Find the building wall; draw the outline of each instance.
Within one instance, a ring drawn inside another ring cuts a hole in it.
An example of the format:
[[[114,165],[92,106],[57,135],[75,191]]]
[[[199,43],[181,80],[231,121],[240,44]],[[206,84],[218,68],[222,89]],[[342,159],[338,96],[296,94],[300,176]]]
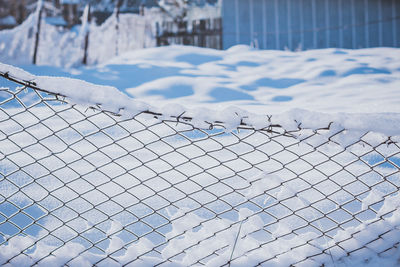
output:
[[[309,49],[333,47],[346,48],[359,48],[383,46],[400,47],[400,0],[223,0],[222,14],[223,26],[223,48],[225,49],[237,44],[250,44],[263,49],[288,49],[292,50],[301,49]]]

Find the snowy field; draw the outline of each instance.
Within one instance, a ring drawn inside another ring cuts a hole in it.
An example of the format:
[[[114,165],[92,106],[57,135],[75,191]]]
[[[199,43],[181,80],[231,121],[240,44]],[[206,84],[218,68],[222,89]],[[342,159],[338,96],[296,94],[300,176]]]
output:
[[[400,50],[395,48],[380,48],[353,50],[327,49],[298,52],[278,51],[258,51],[245,46],[237,46],[225,51],[220,51],[191,47],[174,46],[132,51],[101,65],[76,69],[66,69],[43,66],[19,65],[33,74],[63,76],[86,80],[93,83],[113,86],[133,97],[157,106],[172,103],[193,107],[197,106],[220,110],[220,109],[231,105],[261,114],[280,113],[295,108],[332,113],[340,112],[353,113],[369,113],[400,112],[399,100],[400,74]]]
[[[16,84],[0,78],[0,230],[0,261],[15,265],[44,264],[78,266],[96,264],[106,266],[132,263],[136,265],[221,265],[244,266],[260,264],[268,266],[321,266],[394,266],[399,263],[400,222],[400,104],[400,49],[384,48],[354,50],[328,49],[297,52],[256,50],[246,46],[237,46],[225,51],[178,46],[134,50],[96,66],[69,68],[15,64],[26,71],[10,66],[15,62],[5,61],[0,64],[0,73],[34,82],[39,88],[66,96],[64,100],[76,106],[53,104],[53,97],[31,91],[16,91]],[[118,117],[86,108],[95,107],[123,115]],[[144,111],[162,113],[156,117],[138,113]],[[192,117],[191,121],[176,122],[179,116]],[[220,126],[209,129],[210,124],[217,121]],[[282,130],[294,131],[287,137]],[[39,261],[52,251],[52,256]],[[241,125],[246,129],[236,130]]]

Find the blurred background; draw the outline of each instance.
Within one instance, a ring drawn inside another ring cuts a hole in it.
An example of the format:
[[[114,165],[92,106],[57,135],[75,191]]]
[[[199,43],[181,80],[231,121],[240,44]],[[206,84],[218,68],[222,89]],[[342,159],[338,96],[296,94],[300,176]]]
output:
[[[29,62],[65,66],[100,63],[123,52],[143,48],[176,44],[221,49],[227,49],[235,45],[243,44],[262,49],[291,50],[295,51],[324,48],[341,48],[400,47],[400,1],[395,0],[169,0],[23,0],[0,0],[0,29],[10,29],[0,32],[0,60],[21,64]],[[40,48],[47,52],[49,48],[58,59],[54,62],[53,58],[40,52]],[[99,48],[100,38],[105,45],[107,49]]]

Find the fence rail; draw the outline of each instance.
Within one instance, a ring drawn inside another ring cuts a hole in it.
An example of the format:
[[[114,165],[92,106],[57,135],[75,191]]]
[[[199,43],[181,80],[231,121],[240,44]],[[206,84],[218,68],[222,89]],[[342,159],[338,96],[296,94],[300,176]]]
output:
[[[282,266],[299,265],[327,266],[345,260],[348,256],[364,259],[397,255],[400,242],[400,145],[388,137],[371,132],[356,136],[346,131],[330,128],[287,131],[277,124],[259,131],[244,123],[232,132],[226,132],[222,122],[213,122],[208,129],[197,128],[191,122],[191,118],[180,116],[165,118],[161,114],[148,111],[126,119],[96,107],[89,109],[65,103],[64,97],[36,87],[35,83],[13,78],[3,73],[3,77],[23,85],[15,90],[0,88],[0,263],[18,265],[121,265],[132,264],[164,265],[169,264],[220,266],[277,264]]]
[[[222,18],[215,18],[213,19],[207,19],[195,20],[191,21],[192,24],[189,30],[188,21],[182,21],[178,22],[172,21],[166,21],[161,24],[157,24],[156,27],[157,31],[156,36],[156,40],[157,46],[176,44],[188,45],[218,49],[222,49],[223,46],[222,41]]]

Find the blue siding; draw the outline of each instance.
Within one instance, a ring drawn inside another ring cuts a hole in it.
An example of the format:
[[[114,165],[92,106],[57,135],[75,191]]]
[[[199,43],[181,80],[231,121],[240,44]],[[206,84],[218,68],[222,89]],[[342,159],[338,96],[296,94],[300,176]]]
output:
[[[249,44],[253,43],[264,49],[289,49],[294,50],[298,48],[307,49],[333,47],[358,48],[384,46],[395,46],[400,47],[400,20],[396,17],[400,15],[400,0],[224,0],[222,9],[223,25],[223,47],[227,48],[236,44]]]
[[[237,44],[235,32],[236,32],[235,8],[234,2],[232,5],[233,0],[231,0],[231,4],[229,5],[225,4],[225,1],[222,10],[222,17],[223,17],[222,21],[223,35],[223,48],[228,48]]]
[[[369,21],[372,22],[368,25],[369,29],[369,46],[371,47],[375,47],[379,46],[379,23],[377,23],[379,20],[378,12],[379,10],[378,6],[379,2],[377,1],[368,0],[368,9]]]
[[[264,41],[263,43],[264,38],[262,38],[264,33],[263,20],[263,5],[262,0],[253,0],[253,18],[255,23],[254,24],[254,34],[253,38],[257,41],[259,48],[264,48],[265,46]]]
[[[352,7],[351,0],[342,0],[342,25],[344,26],[342,31],[343,33],[343,45],[342,43],[343,48],[353,48],[353,45],[352,40],[353,42],[352,33],[352,28],[350,27],[346,27],[346,25],[352,25]]]
[[[336,1],[328,0],[329,20],[330,29],[329,34],[329,42],[328,47],[339,47],[340,33],[341,31],[339,30],[340,24],[341,26],[339,19],[339,10],[338,12],[339,5],[338,1]]]
[[[392,0],[383,0],[381,1],[382,7],[382,16],[383,24],[382,26],[384,30],[383,31],[383,41],[382,45],[384,46],[388,46],[389,47],[394,45],[393,40],[393,24],[391,19],[392,17]]]
[[[354,20],[355,24],[354,28],[355,30],[355,47],[353,48],[365,48],[367,43],[366,38],[366,29],[367,25],[365,25],[366,19],[365,17],[366,15],[364,3],[364,0],[354,0],[355,16]]]
[[[397,18],[399,17],[400,17],[400,1],[396,0],[392,0],[395,2],[395,12],[394,17],[397,17],[394,23],[395,23],[395,27],[396,29],[395,33],[396,39],[396,47],[400,47],[400,18]]]
[[[301,23],[302,25],[301,14],[301,1],[297,0],[289,0],[290,10],[290,15],[291,17],[290,22],[291,22],[289,26],[291,30],[291,40],[292,40],[290,48],[293,50],[300,48],[301,48],[301,44],[302,40],[301,36],[302,32]]]
[[[266,19],[267,27],[267,49],[278,49],[276,46],[276,37],[278,37],[274,34],[276,26],[275,19],[275,15],[274,4],[275,0],[265,0],[266,2],[266,7],[267,21]]]
[[[288,24],[287,9],[288,11],[287,4],[287,0],[280,0],[276,2],[280,4],[278,4],[279,24],[279,49],[283,49],[288,48]]]
[[[238,0],[239,2],[239,31],[240,29],[239,42],[241,44],[245,44],[249,45],[252,41],[250,29],[250,9],[249,0]]]
[[[303,0],[302,10],[303,16],[303,26],[304,24],[303,30],[304,42],[303,49],[312,49],[314,48],[313,19],[312,4],[312,0]]]
[[[317,47],[319,48],[323,48],[327,47],[327,41],[326,34],[328,26],[327,24],[326,26],[326,16],[329,16],[329,12],[328,14],[325,13],[326,7],[325,8],[326,1],[324,0],[317,0],[316,2],[315,0],[316,10],[316,24],[318,29],[316,39],[317,37]]]

